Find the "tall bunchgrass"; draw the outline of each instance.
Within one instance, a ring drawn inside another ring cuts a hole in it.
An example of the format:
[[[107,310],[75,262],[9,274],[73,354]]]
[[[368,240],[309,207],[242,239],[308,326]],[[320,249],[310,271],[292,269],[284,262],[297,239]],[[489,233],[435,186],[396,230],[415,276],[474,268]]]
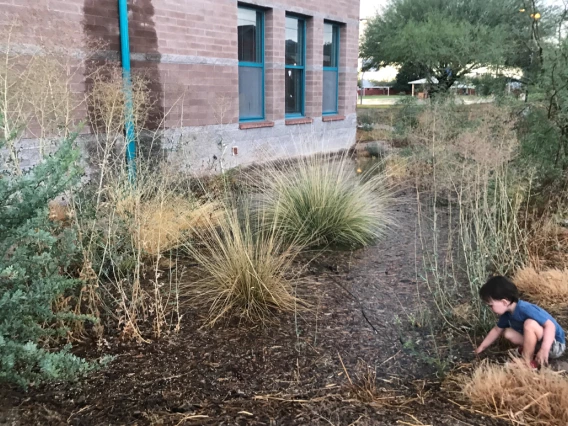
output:
[[[274,223],[275,227],[286,241],[297,241],[307,247],[337,246],[356,247],[366,246],[383,236],[386,230],[392,223],[392,218],[388,210],[393,196],[386,175],[378,166],[366,172],[364,176],[357,175],[353,161],[346,152],[335,156],[328,154],[317,154],[281,164],[274,163],[266,166],[262,172],[260,205],[269,223]]]
[[[191,296],[192,305],[206,306],[209,311],[207,323],[212,325],[232,314],[252,322],[264,322],[278,311],[294,311],[302,303],[294,296],[293,279],[300,271],[295,269],[294,262],[301,249],[300,245],[285,243],[277,232],[274,223],[264,227],[261,222],[266,218],[256,215],[251,215],[249,207],[235,208],[227,203],[223,211],[223,218],[218,221],[211,220],[209,216],[204,217],[203,226],[194,230],[195,237],[186,247],[191,256],[198,262],[201,275],[200,280],[185,285],[182,292]]]

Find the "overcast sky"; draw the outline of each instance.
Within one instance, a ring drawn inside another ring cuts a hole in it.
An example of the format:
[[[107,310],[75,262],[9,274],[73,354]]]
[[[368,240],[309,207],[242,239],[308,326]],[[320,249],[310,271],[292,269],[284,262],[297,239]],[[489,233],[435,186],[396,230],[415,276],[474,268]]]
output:
[[[368,18],[374,16],[389,0],[360,0],[360,18]]]
[[[388,2],[388,0],[360,0],[360,18],[368,18],[374,16],[376,12],[381,10]],[[564,2],[561,0],[545,0],[544,3],[549,4],[561,4]]]

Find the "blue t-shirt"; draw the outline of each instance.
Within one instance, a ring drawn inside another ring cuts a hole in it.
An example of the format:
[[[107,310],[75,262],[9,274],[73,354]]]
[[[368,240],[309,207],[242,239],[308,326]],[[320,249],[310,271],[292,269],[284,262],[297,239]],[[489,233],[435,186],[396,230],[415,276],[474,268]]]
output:
[[[552,321],[556,328],[555,339],[557,342],[565,344],[565,333],[554,318],[545,310],[531,303],[519,300],[513,313],[506,312],[500,317],[496,327],[503,328],[507,328],[509,327],[522,334],[524,330],[524,322],[528,319],[533,319],[542,326],[548,320]]]

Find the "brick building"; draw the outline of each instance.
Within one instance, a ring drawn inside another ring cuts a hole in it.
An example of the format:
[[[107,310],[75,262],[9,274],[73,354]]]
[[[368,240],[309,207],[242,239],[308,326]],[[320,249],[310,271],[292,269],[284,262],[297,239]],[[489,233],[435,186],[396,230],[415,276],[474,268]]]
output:
[[[204,167],[223,154],[227,166],[250,163],[268,157],[292,155],[298,151],[331,150],[346,146],[354,140],[356,125],[355,118],[359,21],[359,0],[251,0],[242,3],[234,0],[129,0],[129,34],[133,69],[145,69],[152,78],[157,114],[164,117],[165,128],[163,148],[174,149],[176,145],[185,145],[193,167]],[[119,22],[117,0],[0,0],[0,7],[7,16],[25,16],[28,23],[19,30],[25,33],[26,45],[37,43],[38,39],[65,30],[65,45],[99,39],[106,41],[110,55],[119,53]],[[76,81],[74,90],[87,90],[85,81]],[[33,150],[33,140],[27,147]]]

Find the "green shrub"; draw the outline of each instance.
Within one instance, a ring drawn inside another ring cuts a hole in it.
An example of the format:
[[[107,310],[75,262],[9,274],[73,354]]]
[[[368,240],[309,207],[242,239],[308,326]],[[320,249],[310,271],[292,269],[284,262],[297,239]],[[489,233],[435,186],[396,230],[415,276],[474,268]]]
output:
[[[49,346],[67,334],[66,322],[83,319],[73,314],[62,299],[79,286],[81,282],[70,277],[69,273],[75,261],[79,259],[80,253],[77,248],[75,230],[58,223],[51,222],[48,218],[48,202],[76,183],[79,177],[79,170],[76,165],[78,153],[73,147],[73,137],[63,142],[58,151],[31,170],[21,174],[4,172],[0,179],[0,381],[12,381],[24,386],[44,381],[70,379],[93,368],[89,363],[69,353],[68,347],[53,352]],[[5,141],[0,140],[0,149]]]
[[[269,223],[275,223],[280,232],[287,241],[298,241],[305,246],[320,246],[335,245],[353,247],[365,246],[382,236],[391,222],[388,210],[388,206],[391,194],[388,189],[385,173],[370,171],[365,172],[365,180],[356,174],[353,162],[347,154],[336,156],[324,154],[318,154],[300,159],[281,166],[270,166],[263,170],[263,207]]]
[[[562,148],[561,133],[552,121],[548,120],[546,109],[531,105],[530,109],[523,115],[520,121],[519,129],[521,144],[521,149],[519,161],[523,167],[527,167],[536,168],[538,177],[547,181],[552,181],[561,177],[562,171],[568,167],[568,156],[562,155]]]

